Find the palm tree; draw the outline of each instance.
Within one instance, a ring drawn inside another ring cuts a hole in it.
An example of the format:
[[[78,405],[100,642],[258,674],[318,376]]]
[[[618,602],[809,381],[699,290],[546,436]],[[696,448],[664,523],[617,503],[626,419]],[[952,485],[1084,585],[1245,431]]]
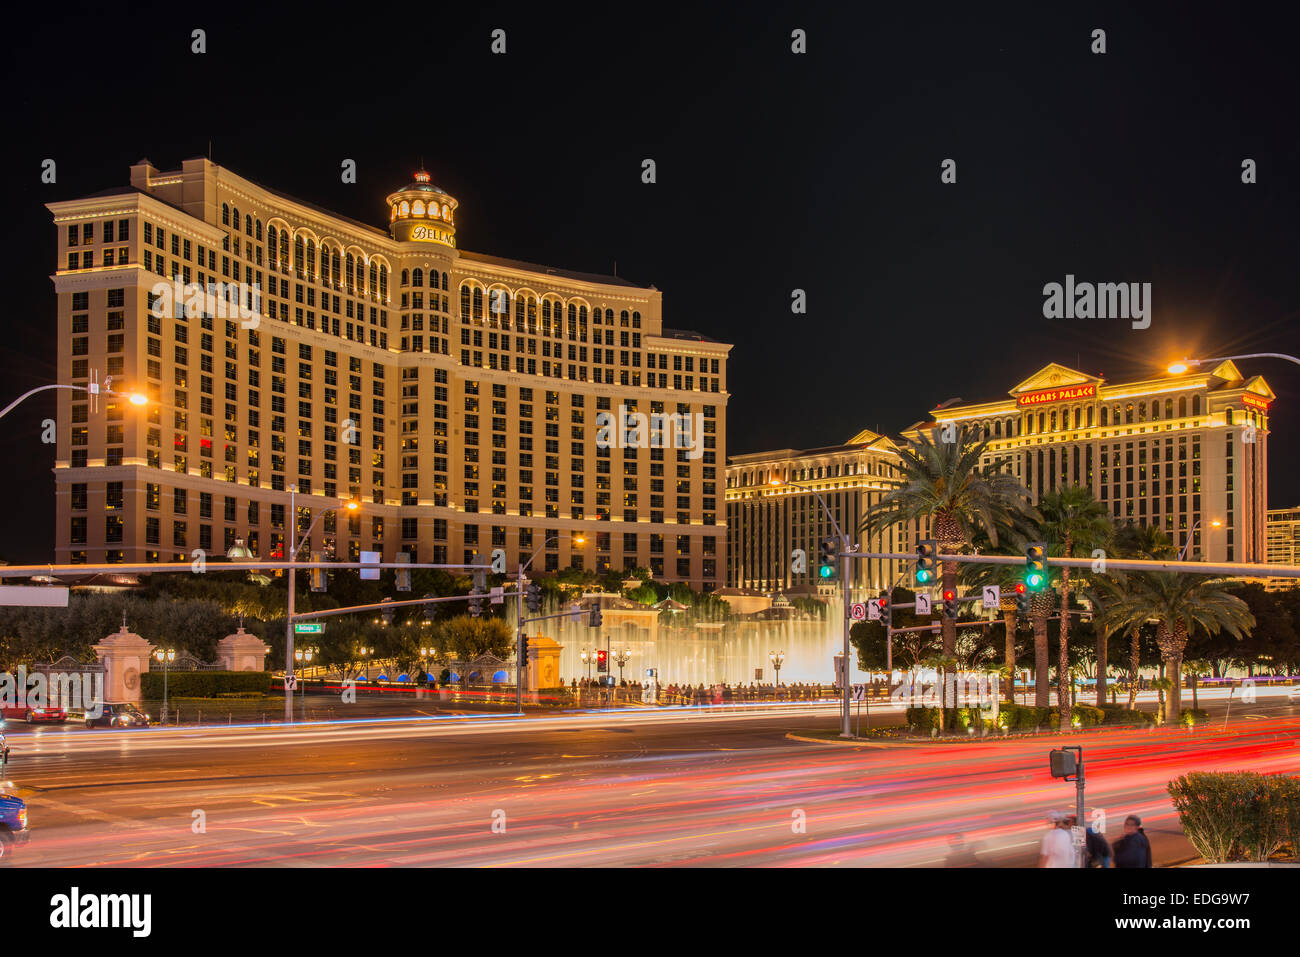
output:
[[[1223,580],[1184,572],[1144,572],[1128,576],[1126,592],[1102,614],[1104,623],[1120,628],[1136,628],[1150,619],[1156,622],[1156,641],[1170,681],[1168,711],[1176,720],[1181,712],[1181,671],[1183,654],[1190,632],[1199,629],[1210,635],[1225,631],[1237,638],[1250,631],[1256,622],[1245,601],[1225,590]]]
[[[999,610],[1003,617],[1005,646],[1003,671],[1007,679],[1006,696],[1009,701],[1014,701],[1013,690],[1016,671],[1016,636],[1019,624],[1018,605],[1015,588],[1023,583],[1023,572],[1015,565],[968,563],[961,566],[959,576],[962,587],[979,592],[987,585],[998,585],[1000,590]],[[1003,532],[1001,545],[995,548],[990,545],[986,533],[978,532],[973,542],[976,553],[981,555],[990,554],[1009,555],[1018,554],[1013,543],[1028,536],[1025,529],[1008,529]]]
[[[1177,552],[1172,542],[1164,532],[1154,525],[1138,525],[1130,520],[1122,526],[1117,526],[1114,538],[1117,549],[1122,557],[1146,560],[1162,560],[1176,558]],[[1142,623],[1138,622],[1128,628],[1130,643],[1130,683],[1128,707],[1131,711],[1135,707],[1140,659],[1140,632]],[[1109,630],[1098,626],[1099,648],[1102,648]],[[1121,573],[1115,576],[1120,594],[1127,575]],[[1111,598],[1117,593],[1115,589],[1110,589]]]
[[[989,440],[976,440],[974,431],[963,429],[954,442],[938,441],[938,429],[899,446],[899,478],[891,482],[893,487],[866,511],[857,531],[873,537],[900,523],[921,523],[927,521],[941,553],[951,554],[967,549],[980,529],[996,547],[999,530],[1011,526],[1016,517],[1036,514],[1029,503],[1029,492],[1017,478],[1003,470],[1001,462],[986,466],[980,464]],[[943,656],[952,657],[956,641],[956,621],[945,617],[942,622]],[[945,560],[942,564],[942,583],[945,590],[957,588],[957,563]]]
[[[1076,547],[1090,552],[1108,546],[1113,535],[1109,512],[1086,487],[1069,486],[1051,490],[1041,496],[1038,507],[1042,517],[1041,532],[1051,551],[1072,559]],[[1069,600],[1072,568],[1063,566],[1060,575],[1060,613],[1058,679],[1059,728],[1062,732],[1070,730],[1069,684],[1067,642],[1070,629]],[[1102,658],[1099,662],[1099,670],[1105,666]]]

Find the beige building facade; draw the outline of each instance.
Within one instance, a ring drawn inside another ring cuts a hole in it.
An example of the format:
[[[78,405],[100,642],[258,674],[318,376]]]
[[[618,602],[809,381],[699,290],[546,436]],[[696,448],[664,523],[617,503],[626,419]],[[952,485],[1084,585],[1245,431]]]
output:
[[[358,223],[251,182],[199,157],[163,173],[144,160],[132,167],[130,186],[48,205],[59,235],[55,274],[60,381],[79,387],[108,386],[117,396],[61,389],[58,409],[56,562],[189,562],[197,549],[221,556],[240,540],[259,558],[283,556],[290,488],[295,488],[300,532],[323,510],[354,498],[358,511],[326,515],[304,550],[355,561],[362,550],[409,553],[421,562],[477,562],[502,547],[511,566],[542,550],[534,569],[651,570],[655,578],[709,590],[721,584],[727,533],[718,495],[724,479],[728,344],[663,326],[662,292],[615,277],[575,272],[460,250],[456,235],[457,203],[422,171],[388,197],[388,230]],[[120,397],[131,391],[149,402],[140,409]]]
[[[842,530],[868,551],[902,551],[908,548],[906,531],[900,527],[874,539],[859,535],[857,529],[865,511],[887,491],[897,463],[896,446],[886,437],[865,430],[839,446],[803,450],[785,449],[730,457],[727,472],[726,503],[730,546],[727,554],[726,587],[769,594],[794,593],[826,598],[838,593],[839,576],[826,580],[819,578],[819,544],[835,537],[835,529],[813,492],[820,494]],[[896,560],[865,559],[855,562],[851,584],[855,601],[872,597],[897,581],[904,567]],[[792,571],[792,552],[801,548],[806,558],[806,570]]]
[[[1037,500],[1045,491],[1074,484],[1087,486],[1118,520],[1161,527],[1180,550],[1190,537],[1189,558],[1211,561],[1259,562],[1265,560],[1269,410],[1276,396],[1261,376],[1244,376],[1230,360],[1212,369],[1127,382],[1114,382],[1057,364],[1050,364],[1011,388],[1008,398],[979,403],[951,402],[931,412],[932,419],[903,432],[909,438],[924,429],[964,428],[990,438],[985,461],[1003,460]]]

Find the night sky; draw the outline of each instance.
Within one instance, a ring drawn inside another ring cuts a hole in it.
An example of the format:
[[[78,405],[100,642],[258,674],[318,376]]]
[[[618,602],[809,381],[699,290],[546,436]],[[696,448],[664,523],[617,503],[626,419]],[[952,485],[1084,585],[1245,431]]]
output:
[[[946,398],[993,399],[1051,360],[1114,379],[1147,374],[1181,355],[1300,350],[1296,254],[1300,206],[1295,53],[1289,25],[1253,11],[1090,5],[1088,11],[962,9],[910,4],[820,10],[801,4],[672,9],[660,4],[608,4],[592,13],[534,4],[525,9],[347,5],[342,17],[325,5],[177,17],[175,5],[95,8],[43,4],[7,52],[7,285],[0,403],[55,378],[55,231],[43,203],[128,184],[129,165],[145,155],[163,171],[204,153],[250,180],[384,228],[384,197],[423,162],[437,184],[458,198],[458,244],[465,249],[583,271],[617,274],[664,291],[664,323],[732,343],[728,453],[839,444],[863,427],[896,433]],[[55,410],[53,398],[32,400],[0,422],[9,441],[8,508],[0,559],[45,561],[52,554],[54,446],[39,443],[40,422]],[[1044,319],[1042,286],[1069,275],[1092,282],[1152,282],[1153,322],[1144,332],[1119,319]],[[1279,396],[1272,417],[1270,506],[1300,503],[1299,367],[1270,360],[1240,363],[1245,374],[1263,373]],[[190,30],[207,29],[207,54],[190,53]],[[490,54],[491,30],[506,29],[507,55]],[[808,315],[791,315],[791,290],[806,290]],[[340,183],[342,159],[357,160],[358,184]],[[42,159],[57,160],[57,184],[40,183]],[[792,29],[807,30],[807,54],[790,52]],[[658,183],[641,183],[642,159],[656,160]],[[1241,183],[1242,159],[1256,160],[1258,183]],[[956,160],[957,183],[940,183],[940,163]],[[1106,30],[1106,54],[1090,52],[1094,28]]]

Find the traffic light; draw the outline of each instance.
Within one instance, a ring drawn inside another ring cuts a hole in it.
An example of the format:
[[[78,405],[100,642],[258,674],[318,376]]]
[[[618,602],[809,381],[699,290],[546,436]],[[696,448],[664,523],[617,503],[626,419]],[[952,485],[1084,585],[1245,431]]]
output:
[[[1025,547],[1026,569],[1024,582],[1030,592],[1040,592],[1046,587],[1048,579],[1045,561],[1046,545],[1042,542],[1030,542]]]
[[[917,554],[915,580],[917,584],[928,584],[935,579],[937,568],[937,544],[932,538],[918,542],[916,550]]]
[[[525,592],[525,601],[528,611],[535,613],[539,612],[541,608],[541,590],[539,585],[534,582],[529,582],[526,587]]]
[[[389,608],[384,608],[381,613],[385,625],[392,625],[395,617],[395,613],[393,609]],[[387,598],[382,601],[388,602],[392,600]]]
[[[607,651],[602,649],[597,651],[597,671],[600,673],[606,673],[608,669]]]
[[[432,622],[435,618],[436,612],[436,608],[434,604],[430,603],[425,605],[423,609],[423,614],[426,621]],[[431,598],[434,596],[426,595],[425,598]]]
[[[483,594],[486,590],[486,586],[487,566],[474,567],[473,574],[473,586],[475,591]]]
[[[600,606],[593,604],[591,607],[589,625],[592,627],[601,627],[602,623],[602,616]],[[605,652],[601,652],[602,656]]]
[[[1016,608],[1018,615],[1027,618],[1030,616],[1031,610],[1030,598],[1026,586],[1023,582],[1015,583]]]
[[[519,662],[526,662],[528,654],[528,635],[521,633],[519,641]]]
[[[408,592],[412,590],[411,581],[411,569],[397,569],[395,572],[395,591]],[[401,563],[408,563],[412,560],[409,552],[398,552],[394,557],[396,562]]]
[[[819,578],[828,579],[834,577],[836,573],[835,564],[838,552],[838,542],[833,539],[827,539],[819,544]]]
[[[881,595],[879,599],[880,605],[880,621],[883,627],[887,629],[891,628],[892,614],[892,609],[889,603],[889,595],[886,593]]]
[[[959,605],[957,593],[955,589],[945,589],[942,594],[944,606],[943,613],[945,618],[951,620],[956,620],[958,616]]]
[[[479,617],[482,612],[482,590],[476,586],[469,592],[469,614],[474,617]]]
[[[327,574],[325,569],[321,568],[314,568],[310,570],[310,583],[311,591],[316,592],[325,592],[327,589]],[[310,558],[313,563],[322,561],[320,552],[312,552]]]

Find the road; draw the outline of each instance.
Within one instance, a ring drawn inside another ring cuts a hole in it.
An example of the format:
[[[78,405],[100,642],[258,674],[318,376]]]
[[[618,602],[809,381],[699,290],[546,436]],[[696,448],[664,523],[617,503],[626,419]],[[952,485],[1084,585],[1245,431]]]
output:
[[[300,866],[343,865],[521,866],[744,865],[802,866],[1033,865],[1046,811],[1073,807],[1074,787],[1049,778],[1046,753],[1064,740],[1051,734],[1003,742],[852,747],[794,742],[785,733],[835,726],[833,707],[776,706],[737,713],[645,712],[529,717],[431,718],[271,727],[11,732],[10,785],[29,802],[34,837],[14,858],[18,866]],[[1300,767],[1300,706],[1277,696],[1236,713],[1227,731],[1220,720],[1198,730],[1101,730],[1068,737],[1086,750],[1089,807],[1105,811],[1112,839],[1127,812],[1144,817],[1158,864],[1191,858],[1163,788],[1169,779],[1194,768],[1295,773]]]

